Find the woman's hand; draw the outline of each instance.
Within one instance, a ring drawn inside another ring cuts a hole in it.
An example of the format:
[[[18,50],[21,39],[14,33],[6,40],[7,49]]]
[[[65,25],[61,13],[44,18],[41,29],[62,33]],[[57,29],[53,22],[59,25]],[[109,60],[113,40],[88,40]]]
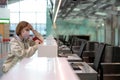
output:
[[[31,24],[28,24],[28,28],[33,31],[34,30]]]

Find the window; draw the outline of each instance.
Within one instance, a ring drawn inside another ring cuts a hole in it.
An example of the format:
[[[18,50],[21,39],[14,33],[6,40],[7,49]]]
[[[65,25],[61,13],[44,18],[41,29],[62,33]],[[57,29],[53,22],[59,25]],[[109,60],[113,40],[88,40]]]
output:
[[[47,34],[46,33],[46,11],[47,3],[46,1],[48,0],[26,0],[22,1],[20,0],[18,2],[14,3],[8,5],[8,7],[10,10],[10,30],[14,30],[16,29],[16,25],[20,22],[19,21],[25,20],[23,21],[29,21],[27,22],[31,23],[35,30],[36,30],[42,34],[43,35]]]

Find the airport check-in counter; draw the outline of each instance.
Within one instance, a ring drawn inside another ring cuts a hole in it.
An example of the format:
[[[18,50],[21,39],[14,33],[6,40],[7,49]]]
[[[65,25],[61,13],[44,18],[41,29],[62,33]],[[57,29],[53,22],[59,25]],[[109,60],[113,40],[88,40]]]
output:
[[[65,58],[49,58],[41,57],[37,57],[35,58],[25,58],[21,61],[16,64],[9,72],[3,75],[0,79],[1,80],[80,80],[82,79],[78,78],[74,71],[69,65],[69,64]]]
[[[70,60],[70,59],[74,60],[78,59],[77,60],[80,58],[70,57],[70,56],[67,58],[61,58],[56,56],[58,56],[57,47],[58,49],[57,44],[55,40],[49,41],[47,43],[46,39],[43,44],[40,44],[38,49],[34,55],[32,56],[34,57],[29,58],[25,58],[19,62],[7,73],[3,75],[0,79],[1,80],[10,80],[8,79],[15,80],[96,80],[97,78],[97,72],[92,69],[87,63],[83,62],[77,62],[80,64],[79,67],[81,69],[75,70],[73,68],[73,66],[71,66],[71,63],[77,63],[73,61],[72,62],[68,60]]]
[[[79,77],[80,78],[82,79],[80,80],[96,80],[97,78],[97,73],[93,68],[92,70],[92,66],[91,68],[87,63],[83,62],[82,63],[82,58],[79,57],[75,54],[70,55],[68,54],[70,56],[65,57],[67,56],[63,57],[67,59],[66,60],[70,63],[69,65],[69,66],[74,67],[70,65],[72,64],[71,63],[75,63],[79,64],[79,69],[77,70],[75,70],[72,68],[74,71]],[[48,41],[49,40],[44,40],[44,43],[39,46],[38,51],[38,57],[57,57],[58,55],[58,51],[57,53],[58,49],[58,46],[55,40],[53,39],[52,38],[50,42],[50,40]],[[64,63],[65,62],[61,63],[64,64]],[[66,67],[65,69],[67,69]]]
[[[39,45],[38,50],[38,57],[58,57],[58,45],[54,38],[50,38],[52,39],[45,39],[43,43]],[[71,54],[73,55],[70,55],[66,58],[70,61],[82,61],[82,59],[78,56],[75,54]],[[65,57],[66,57],[66,56],[65,55]]]
[[[96,71],[90,66],[85,62],[69,62],[75,72],[79,77],[81,80],[97,80],[97,75],[98,75]]]
[[[48,39],[50,40],[46,39],[45,39],[43,43],[39,45],[38,50],[38,57],[57,57],[58,56],[57,52],[58,54],[58,46],[55,40],[53,39]]]

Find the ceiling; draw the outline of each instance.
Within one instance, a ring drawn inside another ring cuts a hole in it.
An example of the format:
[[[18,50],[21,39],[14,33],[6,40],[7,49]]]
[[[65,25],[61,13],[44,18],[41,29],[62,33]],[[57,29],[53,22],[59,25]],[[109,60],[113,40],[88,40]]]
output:
[[[0,0],[0,5],[6,5],[7,4],[7,0]]]
[[[111,16],[112,15],[120,15],[120,0],[52,0],[47,0],[50,1],[52,4],[53,7],[53,1],[54,2],[55,1],[55,10],[54,14],[49,15],[53,17],[53,15],[55,15],[59,2],[61,1],[61,2],[57,15],[57,19],[61,19],[66,21],[76,23],[78,24],[85,19],[88,19],[92,21],[104,19]],[[21,1],[23,0],[8,0],[8,5],[9,4],[15,3],[16,2]],[[7,1],[7,0],[0,0],[0,4],[2,1],[3,3]],[[52,6],[52,10],[53,8]]]
[[[17,3],[15,2],[24,1],[22,0],[8,0],[8,4]]]
[[[86,18],[91,20],[95,20],[104,19],[112,15],[120,15],[119,12],[120,14],[120,0],[60,0],[56,0],[55,5],[55,7],[57,7],[59,3],[59,1],[61,1],[61,6],[60,4],[59,10],[57,15],[57,19],[62,19],[70,22],[74,22],[78,23],[82,20]]]
[[[4,5],[11,4],[16,2],[23,1],[21,0],[0,0],[0,5]]]

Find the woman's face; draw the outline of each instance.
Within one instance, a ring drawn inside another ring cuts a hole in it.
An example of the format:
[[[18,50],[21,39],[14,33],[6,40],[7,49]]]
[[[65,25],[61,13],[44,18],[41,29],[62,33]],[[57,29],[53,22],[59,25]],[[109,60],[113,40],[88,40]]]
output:
[[[24,39],[28,39],[30,35],[30,31],[29,27],[27,27],[23,28],[23,30],[21,32],[21,37]]]

